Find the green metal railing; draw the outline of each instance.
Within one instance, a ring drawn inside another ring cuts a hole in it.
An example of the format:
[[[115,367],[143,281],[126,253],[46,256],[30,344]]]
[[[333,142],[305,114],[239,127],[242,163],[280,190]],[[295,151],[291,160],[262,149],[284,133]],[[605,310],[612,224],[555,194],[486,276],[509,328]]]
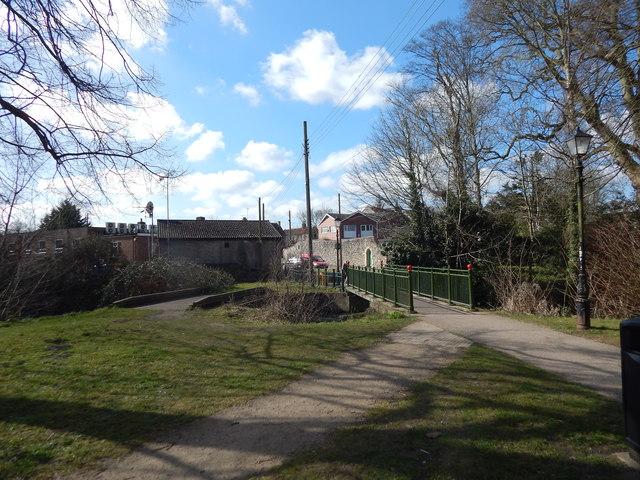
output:
[[[334,269],[313,269],[312,273],[313,277],[313,286],[332,288],[340,288],[342,284],[342,276],[341,272]],[[288,275],[291,280],[298,282],[310,283],[309,270],[298,268],[296,269],[292,269],[288,271]]]
[[[348,286],[372,295],[375,297],[392,302],[396,305],[407,307],[411,311],[413,311],[413,299],[411,282],[412,278],[409,271],[405,270],[385,268],[378,269],[370,267],[348,266],[347,282]]]
[[[349,266],[347,281],[349,286],[377,297],[408,308],[413,312],[413,295],[427,296],[431,298],[445,301],[449,303],[468,307],[472,309],[475,307],[473,295],[471,270],[452,269],[448,268],[412,267],[404,267],[396,265],[389,265],[379,269],[368,267]]]

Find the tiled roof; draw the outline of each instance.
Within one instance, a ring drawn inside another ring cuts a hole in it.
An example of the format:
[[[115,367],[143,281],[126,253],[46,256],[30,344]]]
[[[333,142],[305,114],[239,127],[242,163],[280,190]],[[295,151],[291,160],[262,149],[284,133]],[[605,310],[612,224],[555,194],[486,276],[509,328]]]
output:
[[[263,239],[281,239],[283,236],[273,224],[267,221],[245,220],[158,220],[157,224],[158,228],[158,238],[187,239],[258,239],[260,234],[260,222],[261,224],[261,234]]]

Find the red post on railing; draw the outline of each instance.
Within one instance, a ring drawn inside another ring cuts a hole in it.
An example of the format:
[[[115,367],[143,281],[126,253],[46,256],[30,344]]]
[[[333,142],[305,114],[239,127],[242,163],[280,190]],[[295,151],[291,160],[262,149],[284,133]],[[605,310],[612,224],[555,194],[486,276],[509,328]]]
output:
[[[469,305],[471,310],[475,310],[475,307],[473,295],[473,287],[472,274],[473,266],[470,262],[467,266],[468,274],[469,274],[468,279],[468,287],[469,301]]]
[[[412,266],[408,264],[406,268],[408,272],[408,283],[409,305],[409,310],[410,314],[415,312],[414,308],[413,297],[412,276]]]

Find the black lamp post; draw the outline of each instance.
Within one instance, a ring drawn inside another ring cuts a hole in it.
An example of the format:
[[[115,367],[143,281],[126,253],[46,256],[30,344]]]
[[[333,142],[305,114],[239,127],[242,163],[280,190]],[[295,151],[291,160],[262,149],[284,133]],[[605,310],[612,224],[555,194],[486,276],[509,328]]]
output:
[[[592,136],[577,128],[576,134],[566,142],[570,153],[575,159],[577,179],[578,224],[579,241],[578,250],[579,258],[578,269],[577,295],[575,303],[577,315],[577,329],[582,330],[586,330],[590,328],[590,318],[589,289],[587,279],[585,251],[584,248],[584,193],[583,170],[582,158],[587,152],[589,148]]]

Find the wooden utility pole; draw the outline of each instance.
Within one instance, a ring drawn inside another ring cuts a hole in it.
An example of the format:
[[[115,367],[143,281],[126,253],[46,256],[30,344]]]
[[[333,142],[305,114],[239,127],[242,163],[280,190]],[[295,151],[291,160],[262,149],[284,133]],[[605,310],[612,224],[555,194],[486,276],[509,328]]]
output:
[[[342,221],[341,210],[341,198],[339,192],[338,194],[338,218],[340,219],[340,223],[337,227],[338,234],[339,254],[338,268],[341,269],[343,261],[342,244],[341,225]]]
[[[307,134],[307,123],[305,120],[303,124],[304,136],[304,149],[305,171],[306,204],[307,216],[308,247],[309,262],[308,269],[309,267],[310,281],[313,285],[313,244],[311,220],[310,184],[309,173],[309,144]]]
[[[258,224],[259,240],[259,265],[261,271],[263,267],[263,259],[262,236],[262,216],[261,214],[262,210],[261,201],[261,197],[259,197],[258,202],[258,208],[259,220]]]

